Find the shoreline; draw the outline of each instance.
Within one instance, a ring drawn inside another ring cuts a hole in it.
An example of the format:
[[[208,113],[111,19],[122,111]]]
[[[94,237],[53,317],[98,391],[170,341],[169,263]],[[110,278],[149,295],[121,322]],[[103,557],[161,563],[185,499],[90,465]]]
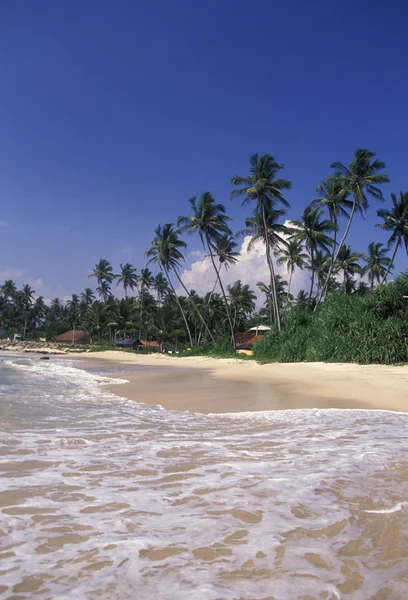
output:
[[[364,365],[337,363],[270,363],[261,365],[253,361],[243,361],[235,358],[219,359],[198,356],[178,358],[160,354],[140,355],[107,350],[109,351],[82,354],[81,358],[119,365],[136,366],[134,373],[127,371],[125,377],[129,383],[103,386],[109,391],[128,399],[148,404],[159,405],[166,409],[204,413],[220,413],[315,408],[375,409],[408,412],[408,366]],[[66,357],[79,358],[78,354],[68,353]],[[111,377],[124,378],[116,373]]]

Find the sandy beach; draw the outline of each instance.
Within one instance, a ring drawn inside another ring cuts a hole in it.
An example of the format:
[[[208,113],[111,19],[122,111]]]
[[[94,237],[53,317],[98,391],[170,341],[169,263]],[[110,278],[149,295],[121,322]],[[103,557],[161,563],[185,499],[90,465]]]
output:
[[[381,409],[408,412],[408,366],[397,366],[313,363],[269,364],[261,365],[253,361],[245,361],[238,359],[215,359],[204,357],[190,357],[180,358],[163,355],[139,355],[114,351],[87,353],[86,359],[109,361],[116,364],[135,365],[135,371],[125,372],[129,383],[111,386],[111,391],[124,397],[149,404],[160,405],[167,409],[205,413],[219,413],[307,408],[338,408]]]

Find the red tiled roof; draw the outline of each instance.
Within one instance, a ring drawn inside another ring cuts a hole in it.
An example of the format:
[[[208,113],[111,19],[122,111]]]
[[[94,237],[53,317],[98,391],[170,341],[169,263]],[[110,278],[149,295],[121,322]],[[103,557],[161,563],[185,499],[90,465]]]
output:
[[[79,341],[79,340],[85,336],[86,332],[82,330],[71,330],[59,335],[55,337],[53,341],[56,342],[66,342],[70,343]]]
[[[253,332],[246,332],[244,333],[238,333],[235,335],[235,339],[237,348],[251,346],[251,347],[263,337],[259,335],[257,335]]]
[[[141,340],[140,342],[143,348],[144,347],[157,348],[159,347],[159,343],[156,341],[145,341]]]

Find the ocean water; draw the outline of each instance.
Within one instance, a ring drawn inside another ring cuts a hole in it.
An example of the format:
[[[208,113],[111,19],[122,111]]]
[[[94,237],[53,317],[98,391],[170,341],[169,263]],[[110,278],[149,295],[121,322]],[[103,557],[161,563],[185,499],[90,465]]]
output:
[[[74,361],[3,355],[0,365],[0,600],[70,599],[307,600],[317,599],[390,600],[408,599],[408,416],[384,411],[321,410],[277,411],[213,416],[173,412],[126,400],[103,390],[103,384],[113,382],[98,365],[87,373]]]

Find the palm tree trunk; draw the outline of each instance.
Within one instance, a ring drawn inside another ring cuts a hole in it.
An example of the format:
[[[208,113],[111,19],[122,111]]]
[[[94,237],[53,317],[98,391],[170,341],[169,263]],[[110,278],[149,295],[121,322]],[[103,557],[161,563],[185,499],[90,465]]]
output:
[[[290,294],[291,285],[293,274],[294,269],[292,268],[290,272],[289,282],[287,292],[287,300],[286,304],[288,307]]]
[[[392,256],[391,261],[384,276],[382,282],[381,280],[381,284],[385,284],[384,283],[390,272],[394,262],[396,255],[397,252],[400,245],[401,238],[399,238],[395,246],[394,251]]]
[[[184,321],[191,346],[193,347],[193,342],[191,333],[185,313],[182,307],[176,292],[170,278],[169,273],[166,267],[164,266],[163,266],[167,279],[176,299],[176,301],[178,305]]]
[[[337,242],[337,218],[338,217],[334,216],[332,221],[334,226],[335,226],[333,238],[333,249],[331,257],[331,265],[335,266],[334,265],[335,261],[335,257]]]
[[[218,282],[218,273],[214,284],[205,307],[204,314],[204,318],[206,318],[208,309],[213,295]],[[204,327],[202,324],[201,326],[198,338],[198,343],[199,345],[201,339]],[[221,268],[221,264],[220,262],[219,269]]]
[[[349,218],[345,231],[341,240],[339,244],[331,265],[330,266],[329,272],[324,285],[320,298],[316,299],[315,311],[316,310],[318,303],[322,301],[326,295],[328,286],[339,252],[345,241],[349,232],[351,224],[353,219],[357,204],[356,205],[356,200],[354,200],[352,209]]]
[[[308,303],[308,307],[310,310],[310,305],[311,303],[314,285],[315,270],[314,263],[314,256],[313,247],[310,248],[311,268],[311,285],[309,295]]]
[[[223,297],[228,320],[230,326],[232,347],[235,352],[236,346],[234,331],[234,326],[232,322],[231,315],[227,299],[220,275],[215,263],[214,257],[210,241],[207,234],[206,237],[206,241],[209,251],[214,270],[215,270],[218,281]]]
[[[266,217],[265,208],[262,204],[262,211],[264,228],[264,232],[266,251],[267,261],[270,273],[271,287],[271,292],[273,296],[273,304],[275,315],[275,321],[279,331],[281,330],[280,318],[279,313],[279,308],[277,300],[276,284],[275,277],[275,272],[272,258],[270,254],[270,247],[268,231]]]
[[[208,326],[198,308],[195,303],[191,297],[191,296],[176,270],[174,270],[174,274],[175,273],[178,280],[181,285],[186,293],[188,297],[191,301],[195,311],[206,329],[211,338],[214,343],[216,341],[215,340],[211,332],[208,327]]]
[[[141,339],[142,333],[142,328],[143,310],[143,290],[141,287],[140,292],[140,314],[139,319],[140,317],[139,332],[139,339]]]

